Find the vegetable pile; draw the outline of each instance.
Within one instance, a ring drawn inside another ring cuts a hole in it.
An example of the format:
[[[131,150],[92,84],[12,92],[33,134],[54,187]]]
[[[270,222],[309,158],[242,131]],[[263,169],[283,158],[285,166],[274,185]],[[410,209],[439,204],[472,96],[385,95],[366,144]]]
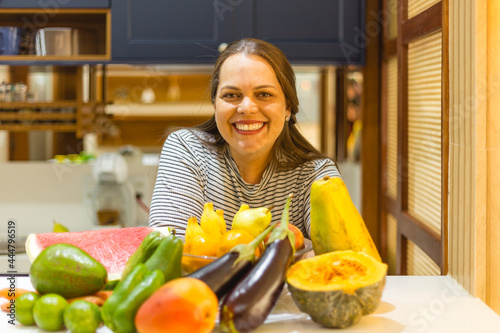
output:
[[[175,235],[175,229],[168,235],[157,230],[150,232],[128,258],[119,280],[107,281],[107,272],[101,263],[76,246],[63,243],[47,246],[36,258],[31,267],[30,275],[35,291],[17,289],[13,295],[6,289],[0,291],[0,297],[8,299],[1,308],[8,313],[16,306],[16,319],[24,326],[37,325],[41,330],[56,331],[65,328],[76,333],[94,332],[103,324],[115,333],[151,333],[212,332],[218,318],[220,329],[224,332],[251,332],[263,324],[273,309],[286,283],[297,307],[311,316],[312,320],[326,327],[349,327],[377,308],[384,288],[387,265],[383,264],[360,216],[353,208],[342,180],[325,178],[314,183],[311,189],[311,233],[313,246],[317,256],[294,263],[294,252],[304,246],[303,234],[289,222],[289,211],[292,195],[288,196],[279,224],[271,225],[270,209],[262,207],[251,209],[244,204],[233,220],[233,229],[228,231],[221,210],[215,211],[211,203],[206,203],[200,225],[194,216],[188,220],[185,243]],[[208,250],[217,258],[201,263],[196,258],[186,259],[185,253],[208,255],[200,250]]]

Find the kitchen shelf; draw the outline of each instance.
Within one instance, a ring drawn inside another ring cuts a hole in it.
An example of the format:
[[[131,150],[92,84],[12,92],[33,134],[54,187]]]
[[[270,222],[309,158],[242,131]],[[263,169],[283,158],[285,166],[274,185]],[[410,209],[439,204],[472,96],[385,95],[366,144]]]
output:
[[[60,8],[109,8],[111,0],[84,0],[58,1],[54,3],[51,3],[47,0],[45,4],[38,0],[0,0],[0,7],[5,8],[40,8],[40,10],[47,10],[54,7],[49,7],[50,3],[52,6],[57,5],[58,10]]]
[[[45,56],[38,56],[33,54],[27,55],[4,55],[0,56],[0,61],[7,64],[18,63],[62,63],[66,62],[77,63],[98,62],[109,61],[111,57],[110,37],[111,33],[111,16],[110,9],[90,9],[46,8],[42,10],[39,8],[0,8],[0,20],[3,26],[14,26],[21,27],[34,33],[39,29],[46,28],[68,27],[75,29],[81,29],[92,32],[96,37],[91,40],[82,40],[83,46],[88,45],[97,47],[97,51],[89,54],[76,54],[68,56],[49,55]]]
[[[51,88],[54,92],[51,101],[21,102],[0,102],[0,130],[15,132],[45,131],[73,133],[76,139],[80,139],[93,128],[96,115],[97,106],[94,99],[83,101],[84,87],[84,69],[80,66],[55,66],[52,70],[53,80]],[[29,70],[24,66],[14,67],[9,68],[11,75],[18,82],[26,82],[30,85],[27,74]]]
[[[133,103],[111,104],[105,105],[105,114],[113,115],[116,117],[130,117],[134,116],[145,117],[160,117],[164,118],[169,117],[200,117],[207,118],[213,115],[214,111],[213,105],[209,102],[188,102],[169,102],[145,104],[143,103]]]
[[[63,108],[77,108],[77,101],[55,101],[53,102],[6,102],[0,103],[0,109],[7,109],[30,108],[50,108],[54,109]],[[2,114],[0,110],[0,115]]]
[[[82,63],[105,62],[109,60],[109,55],[84,55],[62,56],[48,56],[26,55],[0,55],[0,61],[12,64],[33,63],[46,62],[51,64],[64,62],[65,63],[70,61],[72,63]]]
[[[18,132],[37,131],[35,130],[43,131],[48,130],[46,131],[61,132],[75,132],[77,128],[75,124],[28,124],[30,125],[24,124],[0,124],[0,130],[4,130],[12,132]]]
[[[34,112],[23,114],[25,113],[11,112],[0,112],[0,121],[5,120],[25,120],[23,121],[29,120],[38,121],[51,120],[55,120],[68,121],[76,119],[76,113],[42,113]]]
[[[78,105],[76,101],[58,101],[56,102],[18,102],[0,103],[0,128],[5,130],[18,131],[23,131],[47,129],[58,131],[63,131],[74,130],[77,119],[77,111]],[[70,124],[46,123],[55,121],[66,122],[73,122]],[[62,112],[66,109],[71,109],[71,112]],[[45,112],[41,110],[50,110],[50,112]],[[60,128],[61,124],[65,127]],[[17,123],[9,123],[15,121]]]

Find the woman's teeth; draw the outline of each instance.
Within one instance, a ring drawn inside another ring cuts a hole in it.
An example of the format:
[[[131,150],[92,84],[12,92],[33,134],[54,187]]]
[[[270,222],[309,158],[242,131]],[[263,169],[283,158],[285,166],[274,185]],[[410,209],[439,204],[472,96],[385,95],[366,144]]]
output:
[[[254,131],[259,129],[263,127],[264,125],[264,123],[260,123],[246,124],[235,123],[235,126],[238,130],[243,131]]]

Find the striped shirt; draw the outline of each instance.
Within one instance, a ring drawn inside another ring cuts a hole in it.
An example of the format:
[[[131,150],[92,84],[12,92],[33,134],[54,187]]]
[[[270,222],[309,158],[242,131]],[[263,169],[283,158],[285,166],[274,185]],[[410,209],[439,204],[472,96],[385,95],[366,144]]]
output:
[[[310,190],[313,182],[326,176],[335,177],[340,176],[334,162],[329,159],[317,159],[290,170],[276,171],[273,162],[264,172],[260,184],[249,184],[244,181],[228,149],[223,153],[219,153],[206,146],[189,129],[181,129],[170,134],[163,147],[151,204],[150,219],[150,226],[154,227],[167,226],[174,227],[178,235],[184,237],[188,219],[194,215],[199,222],[206,202],[212,202],[215,209],[223,209],[227,228],[229,231],[234,216],[242,204],[247,204],[251,208],[275,206],[271,211],[273,222],[279,222],[284,208],[287,196],[293,193],[289,214],[290,222],[295,225],[308,237],[310,230]]]

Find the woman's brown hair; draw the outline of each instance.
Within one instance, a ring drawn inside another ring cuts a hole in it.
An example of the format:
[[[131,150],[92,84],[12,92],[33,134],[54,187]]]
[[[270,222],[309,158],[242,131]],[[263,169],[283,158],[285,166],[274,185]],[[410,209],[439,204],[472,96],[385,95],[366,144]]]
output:
[[[277,139],[274,145],[274,153],[272,158],[277,163],[278,169],[286,169],[293,168],[311,160],[326,157],[309,143],[301,134],[296,126],[296,115],[299,109],[299,102],[296,89],[295,78],[295,74],[291,65],[284,54],[279,48],[268,42],[262,40],[250,38],[246,38],[230,43],[217,59],[212,73],[210,85],[211,101],[215,103],[221,68],[226,59],[235,54],[241,53],[249,55],[255,55],[260,57],[267,61],[273,69],[284,93],[286,102],[291,111],[291,115],[290,120],[286,122],[283,131]],[[221,150],[225,148],[227,144],[220,134],[216,124],[215,115],[207,121],[194,127],[196,129],[211,135],[212,140],[202,140],[207,144]]]

